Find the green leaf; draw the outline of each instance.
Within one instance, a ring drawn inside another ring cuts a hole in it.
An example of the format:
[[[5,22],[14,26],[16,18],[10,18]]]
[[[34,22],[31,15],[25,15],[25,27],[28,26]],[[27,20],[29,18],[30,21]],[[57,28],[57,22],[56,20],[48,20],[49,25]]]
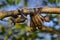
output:
[[[20,24],[16,24],[15,27],[17,29],[21,29],[21,25]]]
[[[60,0],[58,0],[58,4],[60,1]]]
[[[19,4],[21,1],[22,0],[16,0],[16,4]]]
[[[48,0],[48,2],[52,4],[55,3],[56,0]]]
[[[11,0],[6,0],[8,4],[9,3],[11,5],[15,4],[15,1]]]
[[[7,6],[6,5],[5,1],[4,3],[3,1],[1,5],[0,3],[0,8]]]
[[[24,24],[18,24],[18,22],[15,26],[16,29],[24,29],[26,25]]]

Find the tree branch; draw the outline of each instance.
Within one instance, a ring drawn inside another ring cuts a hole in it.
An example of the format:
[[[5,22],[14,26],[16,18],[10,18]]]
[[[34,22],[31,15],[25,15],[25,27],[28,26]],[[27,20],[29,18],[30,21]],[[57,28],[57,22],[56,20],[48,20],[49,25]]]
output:
[[[56,29],[43,26],[42,29],[37,29],[41,32],[42,32],[54,34],[60,34],[60,30],[58,29],[57,31]],[[27,27],[27,31],[30,32],[34,32],[32,31],[31,31],[31,27]]]
[[[41,31],[44,32],[46,32],[54,34],[60,34],[60,30],[59,29],[57,30],[53,28],[45,27],[43,27]]]
[[[0,12],[0,20],[6,17],[15,15],[19,15],[19,14],[18,10],[14,10],[16,11],[12,11]]]
[[[15,10],[13,11],[12,11],[0,12],[0,20],[4,18],[5,17],[16,15],[20,15],[21,14],[17,11],[19,10]],[[57,14],[55,13],[60,14],[60,8],[42,8],[41,12],[44,13],[50,13]],[[30,12],[34,12],[34,10],[32,9],[23,9],[23,12],[26,14],[30,14]],[[20,11],[21,11],[21,10],[20,9]]]

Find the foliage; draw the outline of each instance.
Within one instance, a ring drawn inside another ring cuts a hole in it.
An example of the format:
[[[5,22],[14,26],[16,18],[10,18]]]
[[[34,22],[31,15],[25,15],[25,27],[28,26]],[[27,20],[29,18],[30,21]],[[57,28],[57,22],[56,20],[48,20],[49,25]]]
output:
[[[33,40],[33,39],[36,39],[38,36],[37,36],[37,31],[36,31],[32,33],[32,32],[27,32],[25,27],[27,27],[25,24],[16,24],[15,27],[12,27],[12,28],[7,28],[6,30],[5,27],[3,27],[4,29],[0,30],[0,31],[2,31],[2,32],[0,32],[1,35],[4,36],[4,34],[6,34],[4,38],[0,38],[5,40],[8,40],[12,36],[11,40],[26,40],[26,39],[29,40],[32,39]],[[21,27],[19,28],[19,27]],[[3,32],[3,34],[2,33]],[[2,27],[1,27],[2,28]],[[16,27],[16,28],[15,28]],[[5,29],[5,30],[4,29]],[[34,35],[34,36],[33,36]],[[27,38],[26,37],[27,37]]]
[[[59,4],[60,0],[57,0]]]
[[[3,1],[1,5],[0,3],[0,8],[1,8],[7,5],[6,4],[5,2],[4,2]]]
[[[48,2],[52,4],[56,2],[56,0],[48,0]]]
[[[28,6],[28,0],[24,0],[24,5],[27,6]]]
[[[22,0],[16,0],[16,4],[19,4],[21,1]]]
[[[21,1],[22,0],[6,0],[8,4],[13,5],[19,4]]]

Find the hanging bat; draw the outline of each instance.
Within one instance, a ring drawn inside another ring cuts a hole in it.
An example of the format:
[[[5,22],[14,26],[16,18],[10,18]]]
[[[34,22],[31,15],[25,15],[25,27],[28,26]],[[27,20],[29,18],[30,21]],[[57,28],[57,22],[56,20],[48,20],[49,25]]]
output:
[[[42,29],[43,25],[43,24],[45,20],[40,14],[41,13],[39,7],[37,12],[36,8],[34,8],[34,13],[31,13],[30,15],[31,19],[30,23],[31,21],[30,26],[32,29],[32,31],[35,31],[38,26],[38,29]]]
[[[27,18],[27,14],[26,16],[23,12],[23,8],[22,11],[18,10],[19,14],[20,12],[21,17],[18,17],[18,15],[12,16],[13,17],[9,20],[12,20],[12,24],[13,22],[15,26],[15,23],[20,23],[24,22]]]

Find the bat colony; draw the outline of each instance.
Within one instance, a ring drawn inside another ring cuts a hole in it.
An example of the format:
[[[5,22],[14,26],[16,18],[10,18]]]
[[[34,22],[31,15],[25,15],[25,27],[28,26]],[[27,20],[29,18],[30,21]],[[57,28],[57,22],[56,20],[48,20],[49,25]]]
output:
[[[40,15],[41,11],[40,13],[41,8],[34,8],[34,10],[33,8],[34,12],[32,12],[28,15],[30,15],[30,27],[32,28],[31,31],[35,31],[38,27],[38,29],[42,29],[44,21],[45,21],[44,17]],[[27,21],[27,14],[26,16],[23,12],[23,8],[22,11],[18,10],[18,11],[21,15],[21,17],[19,17],[16,15],[17,16],[12,16],[12,18],[11,19],[15,26],[15,23],[20,23],[25,21],[26,19]],[[19,21],[14,20],[17,19]]]

